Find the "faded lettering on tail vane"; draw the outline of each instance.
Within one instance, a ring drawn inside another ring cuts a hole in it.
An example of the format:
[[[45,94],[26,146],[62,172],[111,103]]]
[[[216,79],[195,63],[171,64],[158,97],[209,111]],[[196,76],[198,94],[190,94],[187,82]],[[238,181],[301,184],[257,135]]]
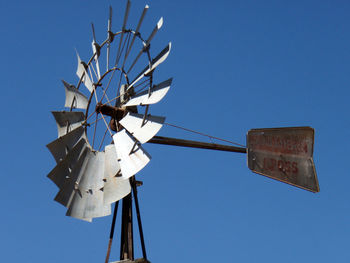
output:
[[[248,167],[254,172],[313,192],[318,192],[319,188],[313,158],[314,130],[309,127],[294,127],[290,128],[280,128],[254,129],[250,130],[247,135],[248,159]]]

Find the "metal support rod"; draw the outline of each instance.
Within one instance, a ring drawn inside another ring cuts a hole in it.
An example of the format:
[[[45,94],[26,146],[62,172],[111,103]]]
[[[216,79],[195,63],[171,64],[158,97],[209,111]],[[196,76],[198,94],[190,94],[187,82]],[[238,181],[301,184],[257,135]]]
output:
[[[178,146],[194,148],[209,149],[214,150],[225,151],[241,153],[247,153],[247,148],[233,146],[217,144],[212,143],[208,143],[196,141],[186,140],[174,138],[158,136],[155,136],[147,143],[160,144]]]
[[[139,230],[141,244],[143,256],[143,258],[147,260],[147,257],[145,245],[143,233],[143,231],[141,219],[139,206],[138,199],[136,181],[134,177],[133,178],[131,183],[134,196],[135,205],[137,218]]]
[[[106,263],[108,263],[109,260],[111,247],[113,239],[115,226],[116,218],[117,214],[118,206],[119,201],[118,201],[115,203],[113,217],[112,221],[110,234],[108,248],[106,257],[105,262]]]
[[[133,223],[132,210],[132,198],[131,193],[126,196],[123,199],[122,215],[121,232],[120,260],[126,260],[124,259],[134,260],[134,254],[133,233],[133,226],[132,221]]]

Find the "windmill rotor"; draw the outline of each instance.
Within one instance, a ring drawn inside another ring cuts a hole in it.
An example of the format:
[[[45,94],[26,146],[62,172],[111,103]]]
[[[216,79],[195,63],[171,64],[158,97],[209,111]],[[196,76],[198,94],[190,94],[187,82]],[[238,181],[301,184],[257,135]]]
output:
[[[151,54],[150,44],[164,23],[162,17],[146,39],[140,31],[149,6],[144,7],[135,29],[128,28],[128,20],[132,4],[127,0],[121,31],[112,31],[112,7],[110,7],[107,29],[107,38],[99,43],[97,39],[94,24],[91,24],[92,32],[92,56],[85,62],[76,50],[78,84],[74,85],[62,80],[66,95],[64,104],[65,110],[52,112],[58,128],[58,138],[47,145],[57,164],[47,176],[60,188],[54,200],[68,208],[66,215],[87,221],[111,214],[111,204],[130,194],[132,188],[129,179],[145,167],[152,157],[141,145],[153,138],[162,127],[166,117],[150,115],[150,105],[158,102],[164,98],[170,87],[172,79],[154,83],[154,73],[156,69],[168,56],[171,48],[171,42],[153,58]]]

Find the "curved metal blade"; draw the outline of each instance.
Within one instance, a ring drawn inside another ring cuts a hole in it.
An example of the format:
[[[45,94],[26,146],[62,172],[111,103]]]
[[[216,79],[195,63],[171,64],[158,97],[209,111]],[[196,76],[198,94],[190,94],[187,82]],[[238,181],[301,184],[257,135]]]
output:
[[[129,179],[121,178],[121,172],[115,147],[113,144],[105,146],[105,171],[104,175],[105,179],[105,182],[103,190],[104,194],[104,204],[110,204],[117,201],[121,199],[130,193],[131,189]]]
[[[71,85],[63,80],[62,79],[63,85],[64,83],[66,97],[65,102],[65,107],[72,108],[86,109],[88,104],[88,98],[72,85]]]
[[[170,86],[172,82],[172,78],[171,78],[157,85],[154,85],[150,90],[150,91],[146,90],[132,97],[125,105],[126,106],[131,106],[146,105],[158,103],[167,93],[170,88]]]
[[[130,43],[130,45],[125,55],[125,56],[122,68],[124,68],[125,63],[131,50],[137,35],[139,34],[139,30],[143,21],[144,18],[149,8],[149,7],[147,4],[144,8],[144,9],[140,18],[134,34],[133,33],[133,37]]]
[[[146,166],[149,161],[150,161],[151,157],[142,147],[141,145],[138,145],[136,140],[124,129],[113,135],[114,143],[119,160],[118,159],[122,173],[122,178],[128,178],[134,175]]]
[[[146,45],[148,45],[154,37],[157,32],[159,31],[163,24],[163,17],[161,17],[157,24],[150,35],[146,41]]]
[[[93,36],[92,47],[94,58],[94,60],[96,65],[97,75],[99,80],[101,76],[100,74],[100,70],[99,61],[100,51],[101,50],[97,49],[98,43],[97,45],[96,39],[94,27],[93,22],[92,25],[92,30]]]
[[[87,146],[86,140],[85,139],[81,139],[73,148],[62,161],[58,163],[48,175],[47,177],[49,178],[61,189],[63,188],[66,181],[69,180],[71,171],[77,164],[82,154]]]
[[[123,127],[141,143],[145,143],[158,133],[161,128],[165,120],[165,117],[147,115],[146,118],[144,115],[135,113],[128,112],[126,116],[119,122]]]
[[[107,34],[107,38],[110,40],[107,43],[106,60],[106,71],[110,70],[109,69],[109,62],[110,48],[110,44],[112,40],[111,37],[112,31],[111,33],[112,21],[112,8],[110,5],[109,10],[109,16],[108,23]]]
[[[110,204],[104,206],[103,199],[103,190],[91,190],[87,191],[75,191],[74,196],[68,210],[67,211],[66,215],[76,218],[88,221],[92,221],[92,218],[106,216],[111,214]]]
[[[77,182],[78,184],[74,193],[73,198],[69,205],[69,208],[66,215],[85,220],[87,219],[109,215],[111,213],[109,205],[105,206],[103,202],[103,187],[104,183],[103,179],[104,175],[104,152],[91,152],[87,164],[84,169],[82,175]]]
[[[79,188],[81,191],[96,190],[103,188],[104,184],[104,159],[105,161],[104,154],[106,153],[96,151],[91,154],[86,168],[82,178],[81,179],[79,183]]]
[[[128,73],[129,73],[137,62],[138,60],[142,54],[148,47],[151,41],[154,37],[157,32],[159,31],[163,24],[163,17],[161,17],[157,24],[146,41],[143,48],[141,49],[131,65],[127,72]]]
[[[129,90],[134,85],[141,79],[146,75],[152,71],[160,64],[165,61],[169,54],[171,49],[171,41],[167,46],[166,48],[165,48],[152,60],[151,65],[146,67],[131,83],[128,88]]]
[[[64,182],[64,183],[54,200],[58,202],[68,208],[71,202],[75,191],[79,191],[79,182],[83,175],[90,158],[90,156],[92,153],[90,148],[86,147],[81,155],[81,156],[76,164],[72,170],[68,178]]]
[[[86,139],[86,136],[84,127],[80,126],[72,131],[48,144],[47,147],[55,159],[57,163],[59,163],[75,145],[82,138]]]
[[[90,92],[90,93],[93,92],[94,88],[93,89],[93,84],[86,70],[84,65],[85,63],[81,61],[80,57],[78,53],[79,52],[76,52],[78,61],[78,64],[76,74],[79,77],[86,87]]]
[[[84,113],[82,112],[70,112],[60,111],[58,112],[52,111],[52,113],[56,121],[58,132],[58,137],[64,136],[65,135],[69,132],[79,127],[84,120]]]
[[[69,208],[66,215],[88,221],[90,221],[95,217],[105,216],[111,213],[110,205],[105,205],[103,202],[103,188],[97,188],[101,185],[100,178],[94,178],[94,171],[91,167],[97,164],[98,168],[95,169],[101,169],[99,165],[103,159],[103,153],[99,156],[92,152],[89,148],[86,147],[78,162],[72,170],[69,177],[64,183],[63,187],[55,197],[55,201],[56,201]],[[102,174],[103,176],[104,170],[102,167]]]
[[[126,25],[128,18],[131,4],[130,0],[128,0],[127,3],[126,9],[125,11],[123,23],[122,30],[120,38],[120,42],[119,42],[117,54],[116,59],[115,66],[116,68],[119,61],[121,55],[120,52],[123,40],[126,27]]]

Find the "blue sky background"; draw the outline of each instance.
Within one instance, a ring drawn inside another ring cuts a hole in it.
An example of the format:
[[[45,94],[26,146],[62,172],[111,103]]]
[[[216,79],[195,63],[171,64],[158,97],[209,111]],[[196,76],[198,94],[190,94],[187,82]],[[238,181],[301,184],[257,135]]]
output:
[[[312,126],[315,130],[314,156],[321,192],[315,194],[254,174],[247,168],[245,155],[240,154],[154,145],[144,146],[152,156],[150,164],[137,175],[144,183],[139,192],[146,246],[151,262],[331,262],[350,262],[349,191],[349,128],[350,40],[349,1],[155,1],[133,0],[129,21],[137,20],[145,4],[151,5],[141,31],[148,35],[160,17],[164,17],[164,26],[152,42],[151,52],[155,55],[171,40],[173,45],[167,61],[160,66],[155,75],[158,82],[174,76],[172,88],[164,100],[152,108],[153,114],[166,116],[168,122],[244,144],[247,130],[253,128],[296,126]],[[0,1],[1,94],[2,116],[0,133],[1,143],[1,192],[0,246],[2,262],[103,262],[107,247],[111,217],[101,218],[89,223],[66,217],[64,207],[53,201],[57,188],[46,176],[56,163],[44,145],[56,138],[56,126],[50,111],[63,109],[64,95],[61,79],[75,83],[76,58],[74,48],[78,49],[83,61],[91,55],[91,22],[95,23],[98,43],[105,40],[108,6],[112,5],[114,9],[113,30],[119,30],[126,0],[104,1],[81,0],[65,1]],[[201,140],[208,140],[165,126],[158,135]],[[118,260],[120,227],[118,224],[111,260]],[[136,256],[142,256],[137,246]]]

